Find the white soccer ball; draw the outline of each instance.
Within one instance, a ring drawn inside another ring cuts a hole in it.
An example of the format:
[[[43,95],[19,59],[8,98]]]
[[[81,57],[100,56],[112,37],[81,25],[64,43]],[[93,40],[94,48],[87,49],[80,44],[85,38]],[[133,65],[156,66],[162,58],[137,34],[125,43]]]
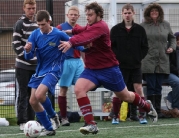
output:
[[[42,128],[40,124],[41,123],[39,123],[36,121],[29,121],[25,124],[24,128],[24,132],[25,136],[33,138],[35,138],[39,136],[42,130]]]

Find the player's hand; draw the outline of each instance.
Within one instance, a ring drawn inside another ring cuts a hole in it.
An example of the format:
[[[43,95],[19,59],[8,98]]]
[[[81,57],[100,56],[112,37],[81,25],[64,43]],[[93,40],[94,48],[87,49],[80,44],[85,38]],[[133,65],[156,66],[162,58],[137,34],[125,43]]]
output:
[[[63,30],[64,32],[68,34],[72,34],[72,30]]]
[[[29,53],[31,51],[32,47],[32,43],[31,42],[27,42],[25,46],[24,47],[24,51],[25,49],[26,53]]]
[[[84,45],[84,48],[88,48],[92,47],[92,42],[86,45]]]
[[[72,47],[69,42],[64,41],[60,41],[60,42],[61,43],[58,47],[60,51],[61,49],[64,54],[66,51]]]

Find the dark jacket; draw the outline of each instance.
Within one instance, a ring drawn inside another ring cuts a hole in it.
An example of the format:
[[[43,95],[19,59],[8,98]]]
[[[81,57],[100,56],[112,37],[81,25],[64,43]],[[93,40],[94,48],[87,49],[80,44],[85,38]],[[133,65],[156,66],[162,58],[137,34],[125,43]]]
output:
[[[37,61],[36,57],[30,60],[26,60],[24,57],[24,47],[27,41],[29,36],[32,32],[34,30],[39,27],[38,26],[35,22],[30,21],[24,14],[23,16],[19,18],[19,19],[15,24],[13,30],[13,37],[12,46],[17,56],[15,66],[18,68],[20,68],[28,70],[35,70],[37,62]]]
[[[177,63],[177,60],[179,62],[179,49],[177,46],[176,50],[173,51],[173,53],[171,53],[169,57],[170,61],[170,73],[172,73],[178,76],[179,76],[179,63]]]
[[[120,68],[124,68],[131,69],[141,68],[141,61],[146,55],[148,51],[148,43],[146,33],[143,27],[133,22],[132,26],[129,32],[126,31],[124,20],[123,22],[116,25],[111,29],[110,36],[112,49],[116,56],[116,57],[120,64]]]

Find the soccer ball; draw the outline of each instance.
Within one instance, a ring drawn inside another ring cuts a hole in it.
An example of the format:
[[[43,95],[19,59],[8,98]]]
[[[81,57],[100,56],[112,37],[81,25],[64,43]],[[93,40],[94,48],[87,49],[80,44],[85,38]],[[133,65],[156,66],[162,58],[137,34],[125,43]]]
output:
[[[29,121],[25,124],[24,129],[24,134],[28,137],[35,138],[39,136],[42,130],[42,128],[40,124],[36,121]]]

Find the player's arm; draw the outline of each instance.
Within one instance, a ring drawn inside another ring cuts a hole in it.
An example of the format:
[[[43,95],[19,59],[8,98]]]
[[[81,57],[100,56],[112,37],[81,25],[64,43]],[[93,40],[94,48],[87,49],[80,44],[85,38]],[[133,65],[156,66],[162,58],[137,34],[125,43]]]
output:
[[[89,44],[99,38],[106,33],[105,30],[104,28],[103,30],[103,26],[97,25],[92,25],[94,26],[86,27],[86,29],[84,31],[70,38],[69,43],[74,46],[84,45],[84,46]]]
[[[79,26],[81,27],[76,27],[71,30],[71,33],[74,35],[78,34],[84,31],[85,29],[86,31],[86,27],[83,27]]]
[[[24,57],[26,60],[30,60],[30,59],[34,58],[34,54],[35,50],[34,51],[35,47],[35,44],[33,40],[35,39],[33,39],[34,37],[34,31],[29,37],[28,41],[24,47]]]

